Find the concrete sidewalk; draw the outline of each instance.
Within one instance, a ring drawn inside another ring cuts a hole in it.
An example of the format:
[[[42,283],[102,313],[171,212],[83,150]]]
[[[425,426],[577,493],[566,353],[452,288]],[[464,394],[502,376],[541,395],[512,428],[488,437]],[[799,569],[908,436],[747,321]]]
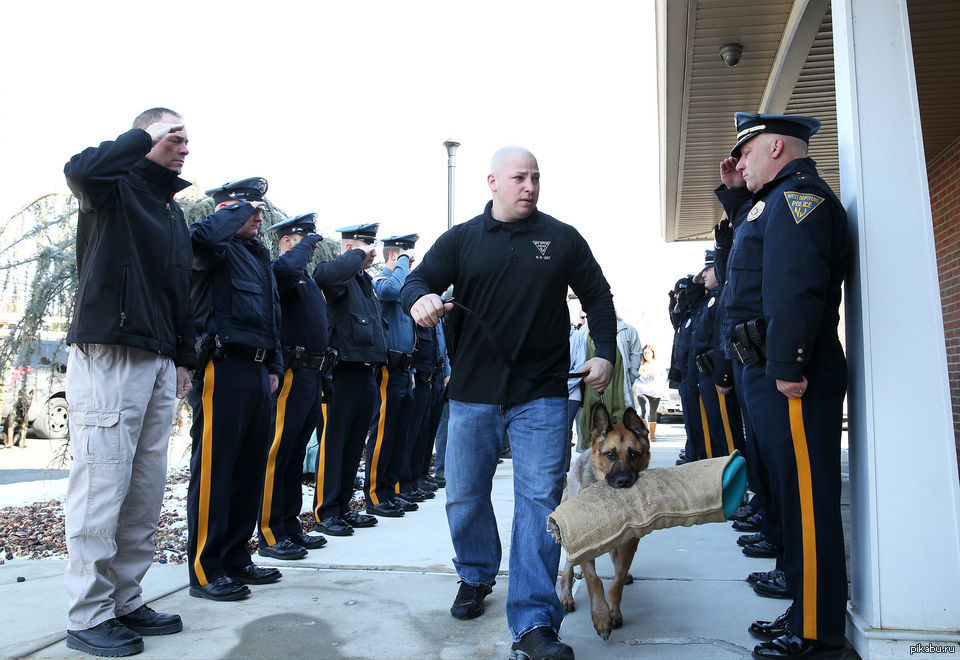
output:
[[[285,577],[274,585],[252,586],[252,598],[235,603],[217,603],[188,596],[185,565],[154,565],[143,582],[146,596],[156,610],[182,614],[185,628],[181,634],[145,638],[144,658],[257,658],[290,657],[341,658],[506,658],[511,645],[504,609],[508,578],[503,570],[481,618],[459,622],[448,613],[458,586],[440,490],[437,497],[401,519],[381,519],[376,528],[358,530],[352,538],[330,538],[327,546],[294,563],[254,558],[260,564],[280,567]],[[625,624],[605,642],[596,635],[590,617],[588,595],[581,579],[574,585],[577,610],[567,616],[561,630],[562,639],[573,646],[579,658],[747,658],[756,642],[747,632],[748,623],[757,618],[773,619],[786,608],[788,601],[758,597],[744,579],[750,571],[771,569],[775,560],[746,558],[735,543],[738,534],[726,522],[657,531],[641,539],[631,572],[636,582],[625,588],[622,607]],[[64,641],[66,601],[62,583],[63,561],[14,561],[0,567],[1,653],[10,657],[53,658],[90,658],[66,648]],[[511,461],[502,463],[494,482],[494,503],[500,525],[506,568],[513,497]],[[682,427],[661,424],[650,467],[672,466],[682,443]],[[598,572],[608,580],[613,574],[608,558],[597,559]]]

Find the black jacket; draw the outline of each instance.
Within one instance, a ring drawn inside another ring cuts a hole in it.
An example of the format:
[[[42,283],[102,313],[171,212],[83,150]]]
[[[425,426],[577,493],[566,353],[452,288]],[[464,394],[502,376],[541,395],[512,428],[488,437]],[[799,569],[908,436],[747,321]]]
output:
[[[280,319],[279,299],[268,250],[259,240],[239,238],[235,233],[255,211],[251,204],[242,202],[222,209],[190,227],[189,232],[194,248],[193,281],[192,292],[197,333],[217,335],[223,343],[233,343],[273,351],[273,358],[268,365],[270,373],[282,374],[282,362],[279,333]]]
[[[171,357],[177,366],[196,366],[195,342],[190,301],[191,246],[182,212],[172,196],[189,185],[172,171],[144,158],[153,146],[149,134],[140,129],[134,129],[74,156],[63,168],[69,187],[80,203],[76,247],[79,282],[74,313],[67,337],[67,343],[96,343],[128,345]]]
[[[365,271],[359,270],[361,259],[358,268],[346,282],[335,284],[318,280],[326,296],[328,305],[328,321],[331,326],[331,345],[338,350],[342,362],[385,363],[387,359],[387,349],[385,327],[379,302],[374,293],[371,277]],[[340,257],[355,254],[364,255],[361,250],[351,250]]]

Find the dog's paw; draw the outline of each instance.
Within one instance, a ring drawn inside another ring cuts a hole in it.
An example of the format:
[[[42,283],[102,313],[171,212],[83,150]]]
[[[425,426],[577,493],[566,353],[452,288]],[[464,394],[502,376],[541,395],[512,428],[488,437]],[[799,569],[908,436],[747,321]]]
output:
[[[595,629],[597,633],[602,639],[607,640],[609,639],[612,631],[611,620],[608,612],[604,615],[600,615],[594,614],[592,618]]]
[[[623,618],[621,612],[615,611],[616,612],[611,612],[610,625],[612,629],[618,629],[622,627],[623,623]]]
[[[624,584],[627,585],[633,584],[634,580],[633,576],[632,575],[628,573],[624,581]]]
[[[563,609],[565,613],[570,613],[575,611],[576,607],[573,598],[561,598],[561,602]]]

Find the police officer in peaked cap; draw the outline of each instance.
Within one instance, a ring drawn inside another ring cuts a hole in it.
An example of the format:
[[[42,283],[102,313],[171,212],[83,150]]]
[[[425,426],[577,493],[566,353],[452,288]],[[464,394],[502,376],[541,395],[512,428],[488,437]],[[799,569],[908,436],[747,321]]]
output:
[[[747,419],[757,440],[758,451],[768,473],[772,505],[777,509],[783,548],[777,564],[785,574],[784,586],[793,602],[785,614],[771,622],[757,621],[749,627],[754,634],[770,639],[754,647],[754,658],[828,657],[838,652],[844,640],[847,585],[840,508],[840,448],[843,400],[846,389],[846,362],[837,333],[842,280],[848,264],[849,250],[845,209],[807,156],[808,142],[821,123],[811,117],[736,113],[737,139],[730,156],[720,163],[721,186],[715,191],[734,226],[734,239],[728,262],[725,330],[740,366],[737,387],[742,387]]]
[[[350,507],[354,482],[377,396],[375,373],[387,360],[386,335],[379,302],[374,292],[372,279],[365,269],[371,266],[375,256],[374,250],[379,223],[366,223],[336,229],[341,235],[341,259],[348,259],[352,269],[348,280],[340,283],[320,283],[328,304],[328,322],[332,325],[331,344],[338,351],[339,361],[333,371],[334,392],[326,408],[326,424],[319,436],[317,483],[314,506],[317,531],[334,536],[353,535],[355,527],[373,527],[377,522],[376,517],[353,511]]]
[[[284,369],[277,392],[259,519],[259,555],[286,560],[304,558],[308,550],[322,547],[327,541],[322,535],[305,534],[298,518],[302,506],[301,473],[307,444],[314,429],[323,426],[321,395],[325,376],[329,377],[335,357],[328,344],[326,301],[315,279],[320,273],[324,277],[336,277],[334,262],[327,262],[316,269],[313,278],[306,273],[316,247],[322,238],[316,231],[316,213],[306,213],[274,224],[268,229],[277,239],[280,254],[272,266],[278,289],[282,314],[281,340]],[[353,266],[340,263],[339,281],[352,276]]]
[[[188,492],[188,543],[190,595],[217,601],[239,600],[251,594],[247,584],[264,584],[281,579],[278,569],[257,567],[251,560],[246,546],[256,519],[267,455],[273,391],[282,372],[279,329],[280,307],[268,250],[257,238],[261,220],[260,211],[268,185],[266,179],[255,177],[228,183],[207,192],[215,201],[216,212],[189,228],[194,256],[192,295],[198,340],[198,371],[189,400],[193,410],[191,474]]]
[[[413,249],[419,236],[415,234],[390,236],[383,239],[384,270],[373,281],[374,290],[379,300],[386,329],[387,362],[377,372],[378,390],[366,448],[366,475],[364,490],[367,513],[379,516],[400,517],[407,511],[418,510],[416,502],[399,495],[399,481],[404,468],[409,464],[410,452],[408,441],[414,398],[411,376],[414,352],[416,348],[416,325],[410,317],[404,313],[398,301],[400,291],[414,262]]]

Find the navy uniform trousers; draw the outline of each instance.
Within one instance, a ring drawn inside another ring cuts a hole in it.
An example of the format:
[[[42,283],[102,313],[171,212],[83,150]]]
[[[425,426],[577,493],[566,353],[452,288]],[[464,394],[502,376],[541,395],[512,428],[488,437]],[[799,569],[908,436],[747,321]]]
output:
[[[426,380],[423,374],[415,373],[415,386],[413,392],[413,402],[404,459],[402,466],[398,490],[400,494],[418,489],[417,480],[427,473],[424,465],[425,459],[428,468],[433,438],[426,435],[432,412],[432,403],[435,399],[433,390],[434,382],[432,375],[428,376],[431,380]]]
[[[700,460],[707,457],[700,407],[700,398],[696,375],[683,374],[678,390],[681,400],[684,422],[687,438],[685,446],[685,454],[688,461]]]
[[[378,373],[379,387],[367,443],[365,461],[366,477],[364,491],[365,502],[370,507],[391,500],[397,491],[402,465],[405,461],[403,454],[409,427],[413,397],[409,370],[383,366]]]
[[[314,514],[317,522],[340,516],[348,512],[353,492],[353,485],[368,433],[377,395],[373,366],[355,362],[340,362],[333,370],[334,393],[325,408],[326,422],[320,438],[318,451],[317,484],[314,502]]]
[[[267,454],[271,404],[271,396],[266,366],[251,359],[230,356],[208,360],[189,395],[189,402],[193,410],[191,470],[187,501],[188,521],[188,567],[191,586],[205,585],[226,574],[232,574],[252,563],[247,544],[255,528]]]
[[[727,395],[721,394],[712,378],[701,374],[698,383],[701,424],[705,440],[707,458],[730,455],[736,449],[745,455],[745,447],[743,423],[739,405],[736,396],[733,392]]]
[[[790,613],[789,630],[801,638],[837,641],[844,636],[847,584],[840,502],[841,488],[840,448],[842,424],[842,404],[846,387],[846,368],[842,358],[832,367],[808,372],[809,387],[801,399],[789,399],[778,391],[775,380],[764,373],[763,367],[748,362],[742,369],[744,398],[774,493],[773,501],[779,510],[783,550],[779,567],[784,571],[788,589],[794,600]]]
[[[743,371],[744,365],[734,358],[733,363],[734,389],[739,401],[743,417],[746,448],[745,456],[746,460],[748,486],[754,494],[750,504],[753,509],[762,513],[761,530],[766,540],[782,549],[782,541],[780,527],[780,512],[773,499],[774,495],[770,481],[770,476],[760,451],[754,424],[744,396]],[[777,569],[781,568],[782,556],[777,557]]]
[[[283,374],[278,387],[272,427],[271,442],[267,458],[263,495],[260,509],[259,536],[261,546],[274,545],[285,539],[302,535],[303,531],[299,518],[303,500],[301,483],[306,447],[314,430],[323,427],[321,399],[322,378],[319,369],[305,368],[288,369]]]

